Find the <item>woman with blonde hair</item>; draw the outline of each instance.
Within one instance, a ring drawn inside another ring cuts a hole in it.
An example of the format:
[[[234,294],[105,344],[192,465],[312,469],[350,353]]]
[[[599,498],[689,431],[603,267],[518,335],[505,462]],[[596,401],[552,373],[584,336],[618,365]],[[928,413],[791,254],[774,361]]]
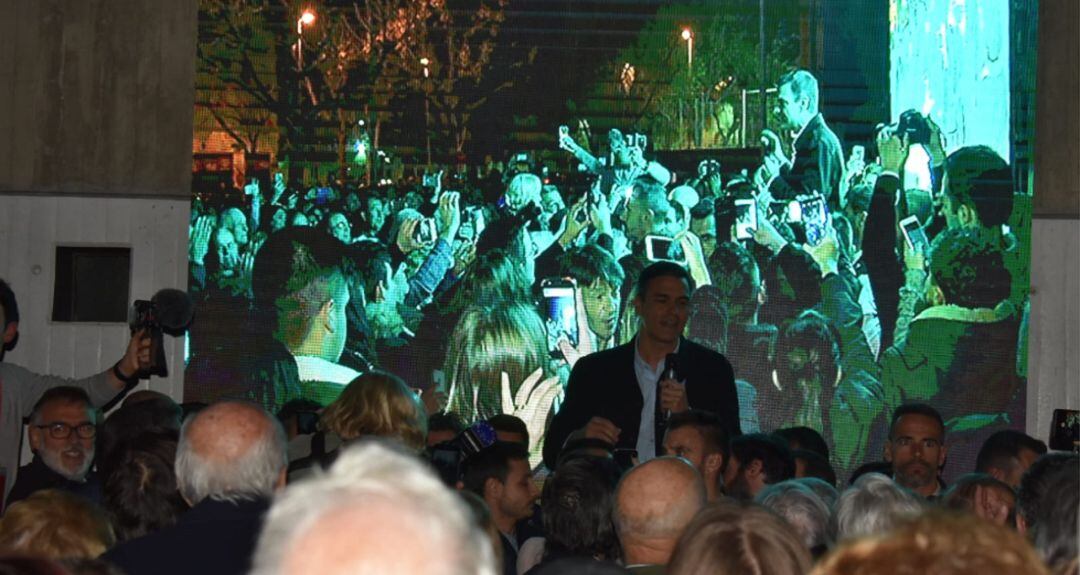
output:
[[[35,492],[25,499],[12,505],[0,519],[0,556],[14,555],[29,556],[50,559],[89,559],[96,558],[115,544],[116,538],[108,517],[102,509],[90,501],[69,492],[53,489],[48,489]]]
[[[295,480],[307,474],[308,469],[318,466],[326,467],[335,459],[341,447],[358,439],[370,437],[392,438],[418,453],[426,447],[427,415],[418,395],[400,378],[387,372],[373,371],[362,374],[351,381],[334,401],[322,412],[316,434],[297,436],[290,444],[289,480]]]
[[[811,556],[796,532],[781,518],[758,505],[721,501],[703,509],[686,528],[674,551],[666,572],[670,575],[805,575],[812,566]]]

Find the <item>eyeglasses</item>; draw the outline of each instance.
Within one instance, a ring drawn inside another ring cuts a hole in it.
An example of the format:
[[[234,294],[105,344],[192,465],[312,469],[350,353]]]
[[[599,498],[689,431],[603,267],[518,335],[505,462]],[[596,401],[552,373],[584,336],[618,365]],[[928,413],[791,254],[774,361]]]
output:
[[[96,434],[96,426],[91,423],[82,423],[74,426],[61,422],[55,422],[42,425],[34,425],[39,429],[48,429],[49,435],[54,439],[67,439],[71,434],[73,429],[79,438],[86,439],[94,438]]]

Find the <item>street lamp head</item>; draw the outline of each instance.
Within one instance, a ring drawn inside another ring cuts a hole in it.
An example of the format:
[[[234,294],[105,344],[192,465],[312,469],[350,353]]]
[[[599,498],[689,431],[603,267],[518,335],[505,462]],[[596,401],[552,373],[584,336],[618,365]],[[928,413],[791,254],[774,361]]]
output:
[[[312,24],[316,18],[315,13],[309,10],[305,10],[302,14],[299,20],[301,24],[306,26]]]
[[[424,57],[420,58],[420,64],[423,66],[428,66],[430,62],[428,58],[427,57]]]
[[[688,41],[692,38],[692,31],[688,28],[683,28],[681,35],[682,39]]]

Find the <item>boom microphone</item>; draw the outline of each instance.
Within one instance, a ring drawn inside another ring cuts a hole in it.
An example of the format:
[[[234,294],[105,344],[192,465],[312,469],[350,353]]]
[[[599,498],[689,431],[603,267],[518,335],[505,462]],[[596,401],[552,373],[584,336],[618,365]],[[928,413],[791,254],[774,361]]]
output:
[[[189,295],[184,291],[176,289],[166,288],[158,291],[151,299],[151,303],[155,306],[157,314],[157,320],[163,331],[167,334],[174,336],[182,335],[186,331],[194,316],[194,305]]]

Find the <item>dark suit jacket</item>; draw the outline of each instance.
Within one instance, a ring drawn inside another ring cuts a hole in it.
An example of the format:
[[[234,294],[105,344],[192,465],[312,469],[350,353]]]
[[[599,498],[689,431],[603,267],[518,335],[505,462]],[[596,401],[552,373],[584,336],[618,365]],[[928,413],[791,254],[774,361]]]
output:
[[[237,504],[206,499],[182,515],[175,525],[157,532],[122,543],[106,553],[103,558],[119,567],[128,575],[242,575],[247,574],[264,516],[270,506],[268,501],[243,501]]]
[[[819,113],[807,125],[794,144],[795,154],[790,169],[785,170],[771,183],[770,190],[776,199],[790,200],[799,195],[820,192],[828,201],[830,209],[836,211],[839,207],[838,198],[839,186],[844,167],[843,152],[838,138],[825,123],[822,117]]]
[[[632,449],[636,447],[644,402],[634,368],[636,338],[629,343],[583,357],[577,363],[571,373],[564,402],[553,419],[545,440],[544,460],[549,468],[554,469],[559,454],[568,436],[574,431],[582,427],[594,416],[604,417],[621,429],[617,447]],[[678,353],[678,359],[681,369],[680,378],[686,381],[688,402],[691,408],[711,411],[721,417],[731,435],[739,434],[738,400],[732,366],[723,355],[683,338]],[[662,435],[657,434],[657,444],[662,440]]]

